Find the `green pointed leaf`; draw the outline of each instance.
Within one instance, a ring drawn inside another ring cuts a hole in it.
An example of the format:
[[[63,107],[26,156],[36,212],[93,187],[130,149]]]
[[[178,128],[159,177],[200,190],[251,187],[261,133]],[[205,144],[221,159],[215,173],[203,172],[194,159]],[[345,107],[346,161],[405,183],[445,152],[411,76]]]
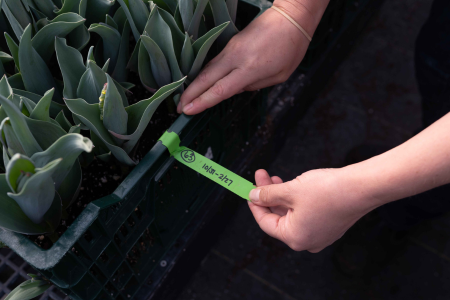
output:
[[[164,100],[169,96],[183,84],[186,78],[183,79],[165,86],[161,88],[150,98],[146,100],[142,100],[135,104],[127,107],[126,110],[128,114],[129,119],[127,132],[131,134],[121,138],[128,141],[123,145],[124,150],[128,153],[134,148],[142,134],[146,128],[152,117],[154,113],[163,100]]]
[[[52,205],[44,217],[45,221],[39,224],[33,223],[25,214],[17,203],[11,198],[7,196],[7,193],[11,192],[6,180],[6,174],[0,174],[0,227],[10,231],[21,233],[34,235],[47,233],[55,231],[61,219],[61,201],[58,195],[55,194]]]
[[[22,28],[25,28],[28,24],[32,23],[32,20],[26,9],[24,7],[21,1],[14,0],[5,0],[4,2],[6,1],[6,5],[19,23]]]
[[[25,166],[26,161],[33,165],[30,159],[20,154],[16,154],[12,158],[6,169],[6,177],[10,183],[11,181],[11,174],[19,174],[24,177],[22,180],[28,179],[20,190],[7,193],[9,197],[15,200],[25,214],[36,224],[43,222],[45,214],[50,208],[53,202],[55,191],[55,186],[52,177],[62,159],[55,160],[47,164],[41,168],[37,168],[30,172],[30,166]],[[29,178],[21,173],[21,171],[27,172],[32,174]]]
[[[67,132],[69,131],[72,126],[72,125],[65,116],[63,111],[61,111],[57,116],[55,119],[61,127],[62,128]]]
[[[18,153],[24,154],[25,152],[17,137],[17,136],[12,127],[9,118],[5,118],[2,122],[0,126],[0,131],[3,147],[4,145],[6,152],[5,150],[4,155],[6,155],[10,157],[15,154]],[[6,160],[3,161],[7,162]]]
[[[144,3],[140,0],[117,0],[121,6],[130,24],[136,42],[139,38],[139,37],[144,30],[149,14],[148,10]]]
[[[61,9],[55,9],[54,12],[55,13],[59,15],[65,13],[71,12],[75,13],[79,13],[79,10],[80,0],[64,0]]]
[[[21,285],[15,288],[5,299],[6,300],[27,300],[32,299],[44,293],[47,289],[51,287],[51,285],[45,282],[45,280],[43,284],[42,281],[32,281],[30,280],[25,283],[29,282],[30,283],[25,286]]]
[[[19,53],[20,67],[23,80],[25,86],[28,91],[41,95],[43,95],[48,90],[57,86],[50,71],[44,61],[34,49],[31,44],[31,27],[28,25],[24,32],[19,48]],[[60,92],[55,91],[55,99],[61,98]]]
[[[53,176],[54,185],[58,189],[60,185],[70,171],[77,160],[79,155],[83,152],[92,152],[93,145],[90,139],[86,138],[79,134],[71,133],[60,138],[51,146],[43,152],[34,154],[31,158],[37,168],[40,168],[48,164],[58,158],[62,158],[62,160],[55,169]]]
[[[105,15],[109,12],[110,8],[114,5],[115,1],[113,0],[83,0],[87,2],[86,3],[85,13],[84,14],[80,12],[80,16],[81,15],[86,18],[86,26],[89,26],[94,23],[98,23],[103,21],[105,17]]]
[[[118,31],[118,26],[115,22],[111,16],[107,15],[106,14],[105,23],[105,24],[113,28]]]
[[[42,96],[24,90],[13,88],[13,92],[15,95],[19,95],[27,98],[33,101],[34,103],[38,103]],[[50,111],[50,115],[52,118],[56,117],[58,113],[63,109],[66,113],[70,113],[69,112],[65,105],[57,103],[53,101],[51,102]],[[10,80],[10,78],[7,79]]]
[[[140,49],[138,55],[138,62],[137,64],[139,76],[141,82],[146,89],[152,92],[154,92],[158,89],[158,85],[156,82],[155,78],[153,76],[151,68],[151,63],[149,55],[145,47],[141,41],[138,45]]]
[[[183,1],[179,1],[179,9],[185,31],[188,31],[193,17],[194,11],[194,4],[193,0],[181,0]]]
[[[74,163],[72,167],[59,186],[57,191],[61,198],[63,206],[63,209],[67,209],[78,197],[82,181],[82,172],[79,160],[77,159]]]
[[[105,72],[96,65],[94,61],[88,61],[88,68],[82,76],[80,80],[79,85],[77,91],[77,96],[85,100],[91,104],[98,103],[98,98],[100,95],[102,89],[107,80]]]
[[[173,45],[176,57],[179,59],[181,55],[181,51],[184,41],[184,35],[183,33],[178,26],[173,16],[169,13],[163,9],[160,9],[159,12],[161,16],[167,24],[171,30],[172,36]]]
[[[7,32],[4,32],[5,38],[9,49],[14,60],[16,66],[20,73],[19,56],[19,47],[17,44]]]
[[[141,45],[141,41],[140,36],[139,38],[132,53],[128,63],[127,65],[127,69],[131,70],[137,73],[138,72],[139,64],[139,52]]]
[[[54,3],[50,0],[37,0],[39,1],[34,1],[34,5],[35,4],[37,9],[49,18],[51,19],[55,17],[54,10],[55,7]]]
[[[178,1],[176,0],[163,0],[173,13],[176,9],[178,5]]]
[[[48,62],[55,50],[55,37],[64,37],[71,32],[76,28],[84,23],[85,19],[79,15],[75,13],[66,13],[58,16],[54,19],[50,21],[48,25],[43,28],[33,37],[32,42],[33,47],[42,58],[44,61]]]
[[[218,37],[218,44],[224,47],[233,36],[238,33],[238,31],[232,20],[230,16],[226,5],[225,0],[209,0],[212,10],[215,24],[217,27],[221,24],[228,22],[231,22],[230,26],[227,26],[223,33]]]
[[[1,1],[1,9],[4,13],[15,35],[17,40],[20,40],[22,35],[24,31],[22,26],[11,11],[7,4],[6,5],[6,1]]]
[[[109,68],[110,60],[111,59],[108,59],[103,66],[102,69],[105,73],[107,73]]]
[[[229,23],[227,22],[216,27],[212,29],[206,34],[197,40],[192,46],[193,50],[196,55],[194,62],[190,71],[188,75],[189,80],[194,80],[199,73],[202,67],[204,61],[209,50],[214,42],[221,34],[227,27]]]
[[[106,130],[115,132],[119,134],[126,134],[127,130],[128,116],[126,112],[120,95],[111,77],[107,73],[107,88],[104,102],[103,115],[103,124]],[[117,144],[120,145],[121,141],[116,141]]]
[[[165,0],[152,0],[153,3],[162,9],[167,11],[170,12],[174,13],[174,11],[171,11],[170,7],[163,1]]]
[[[123,32],[123,30],[125,23],[127,20],[127,18],[122,7],[119,7],[115,13],[113,17],[113,19],[118,26],[118,30],[119,32]],[[131,25],[130,28],[131,30]]]
[[[133,88],[134,86],[135,88],[135,84],[128,82],[120,82],[120,84],[125,90],[129,90]]]
[[[13,75],[9,77],[8,76],[8,81],[11,87],[11,88],[16,89],[14,88],[21,89],[25,89],[24,83],[23,80],[21,73],[17,73]]]
[[[47,91],[37,104],[30,116],[30,118],[43,121],[50,122],[50,116],[49,112],[54,92],[54,89]]]
[[[8,184],[10,188],[13,192],[18,192],[18,179],[23,176],[22,172],[26,172],[32,174],[36,174],[35,166],[31,159],[19,153],[14,155],[10,162],[7,166],[6,173],[6,179]]]
[[[89,31],[94,32],[100,35],[102,39],[103,43],[103,56],[104,60],[111,59],[111,67],[113,70],[116,64],[120,46],[121,41],[121,37],[119,32],[114,28],[107,25],[103,23],[94,23],[89,27]]]
[[[168,62],[171,71],[172,81],[178,81],[183,77],[179,67],[177,59],[174,50],[171,31],[170,28],[160,15],[159,10],[161,9],[155,8],[146,27],[146,31],[148,35],[160,48]]]
[[[43,150],[48,149],[53,143],[61,137],[68,133],[63,129],[61,127],[58,123],[54,124],[53,122],[47,122],[39,120],[35,120],[30,118],[26,118],[26,122],[35,139]]]
[[[160,48],[150,37],[144,35],[140,37],[142,42],[150,58],[150,66],[152,71],[153,77],[159,86],[164,86],[171,83],[171,73],[166,59],[163,53]]]
[[[2,64],[9,62],[14,60],[12,56],[4,52],[0,51],[0,60]]]
[[[236,20],[237,9],[238,5],[238,0],[227,0],[226,3],[228,11],[230,15],[231,19],[231,20],[234,24]]]
[[[26,155],[30,156],[37,152],[43,151],[39,145],[35,139],[28,126],[26,122],[26,118],[19,110],[16,106],[12,104],[9,100],[2,96],[0,96],[0,103],[10,119],[12,127],[18,139],[24,150]]]
[[[181,70],[183,74],[187,75],[190,71],[194,62],[195,57],[193,48],[192,46],[190,37],[189,37],[187,32],[186,32],[184,44],[182,49],[180,65]]]
[[[77,27],[73,30],[66,36],[68,45],[69,45],[80,51],[83,50],[90,40],[90,34],[87,27],[84,24]]]
[[[197,5],[188,30],[187,31],[189,35],[190,36],[191,36],[196,40],[198,36],[198,34],[199,28],[202,17],[207,4],[208,4],[208,0],[198,0]]]
[[[115,143],[112,137],[108,132],[100,119],[100,111],[98,103],[96,104],[88,104],[85,100],[81,99],[65,99],[66,104],[68,107],[81,121],[84,124],[102,140],[106,146],[118,160],[122,163],[127,165],[134,166],[135,163],[122,148],[118,147]]]
[[[55,46],[58,63],[62,74],[64,83],[64,87],[63,94],[64,98],[73,98],[77,97],[76,93],[80,80],[82,76],[86,70],[81,53],[76,49],[67,45],[65,39],[57,37],[55,41]]]
[[[13,93],[13,91],[10,85],[9,84],[8,80],[5,74],[1,79],[0,82],[0,95],[6,98],[10,97]]]
[[[121,82],[126,81],[128,76],[127,65],[128,60],[129,56],[129,45],[130,31],[130,27],[129,23],[126,19],[124,24],[121,39],[120,46],[119,50],[116,64],[111,76],[117,81]]]

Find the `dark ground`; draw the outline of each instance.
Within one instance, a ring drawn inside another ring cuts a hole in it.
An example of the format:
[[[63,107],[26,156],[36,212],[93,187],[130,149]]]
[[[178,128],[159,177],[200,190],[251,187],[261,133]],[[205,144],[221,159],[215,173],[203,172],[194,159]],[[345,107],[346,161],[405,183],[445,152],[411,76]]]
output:
[[[267,299],[449,299],[450,292],[450,215],[423,224],[411,232],[404,247],[390,263],[373,270],[366,270],[364,276],[350,277],[343,275],[334,265],[331,259],[335,246],[331,246],[317,254],[293,251],[283,244],[265,235],[255,223],[247,206],[242,204],[237,214],[185,288],[178,300]],[[406,141],[421,126],[420,98],[416,85],[413,60],[415,39],[429,11],[432,0],[391,0],[385,2],[380,12],[371,22],[359,42],[339,68],[325,89],[289,136],[285,145],[269,168],[271,174],[289,180],[310,169],[343,166],[346,155],[350,149],[363,143],[382,143],[392,147]]]

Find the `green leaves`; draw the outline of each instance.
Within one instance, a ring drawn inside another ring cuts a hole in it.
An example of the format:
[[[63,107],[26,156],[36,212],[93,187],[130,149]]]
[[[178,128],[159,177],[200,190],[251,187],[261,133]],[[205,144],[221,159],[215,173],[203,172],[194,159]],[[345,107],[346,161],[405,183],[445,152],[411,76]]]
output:
[[[106,74],[107,78],[107,88],[104,102],[103,115],[103,124],[108,131],[113,132],[120,134],[126,134],[127,130],[128,116],[126,112],[120,95],[110,76]],[[121,140],[116,140],[116,142],[119,146],[121,144]]]
[[[56,84],[49,69],[43,60],[32,46],[31,37],[31,26],[28,24],[23,34],[19,47],[19,55],[20,69],[26,90],[43,96],[46,91],[56,87]],[[55,91],[55,95],[57,99],[62,97],[61,96],[58,91]]]
[[[20,154],[15,154],[11,159],[6,168],[6,179],[12,192],[6,193],[9,197],[15,200],[25,214],[33,223],[38,224],[44,220],[44,216],[51,206],[55,195],[55,188],[52,176],[62,159],[57,159],[50,162],[41,168],[36,168],[30,159]]]
[[[106,124],[111,128],[120,125],[101,122],[99,104],[89,104],[82,99],[64,99],[71,112],[76,115],[103,143],[120,162],[132,166],[136,164],[128,155],[134,147],[148,124],[154,112],[161,102],[165,99],[184,83],[185,77],[183,79],[163,87],[159,90],[149,99],[140,101],[133,105],[125,108],[127,115],[127,134],[123,134],[107,129]],[[107,92],[105,100],[105,118],[107,113],[112,115],[115,114],[121,117],[120,126],[123,126],[125,118],[121,107],[118,100],[118,95],[112,88],[109,93]],[[106,112],[106,108],[108,96],[113,98],[110,99],[112,108]],[[120,147],[117,141],[123,143]],[[123,127],[118,128],[123,132]],[[109,78],[108,88],[111,81]]]
[[[41,279],[38,275],[32,275],[33,278],[24,282],[17,287],[12,291],[10,293],[4,300],[27,300],[32,299],[44,293],[47,289],[51,287],[50,283],[46,281]]]

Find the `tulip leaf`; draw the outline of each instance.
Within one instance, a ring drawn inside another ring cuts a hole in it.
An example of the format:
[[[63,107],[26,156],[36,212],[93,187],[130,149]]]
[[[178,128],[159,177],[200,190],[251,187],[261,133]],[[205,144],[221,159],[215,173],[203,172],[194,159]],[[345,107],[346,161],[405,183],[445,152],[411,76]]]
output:
[[[159,9],[159,12],[161,16],[170,28],[172,35],[173,46],[174,48],[177,59],[179,59],[181,55],[181,51],[184,41],[184,35],[183,33],[178,26],[173,16],[169,13],[163,9]]]
[[[193,17],[194,11],[194,4],[193,0],[183,0],[178,2],[179,9],[183,24],[185,32],[188,31],[191,22]]]
[[[4,145],[5,149],[4,156],[5,154],[9,157],[13,156],[14,154],[19,153],[23,154],[26,152],[25,151],[19,141],[11,125],[10,120],[9,118],[4,118],[0,126],[0,133],[2,137],[2,144]],[[5,160],[5,167],[7,162]]]
[[[20,154],[15,154],[6,168],[6,180],[12,192],[17,192],[18,188],[18,179],[23,176],[23,172],[34,174],[36,173],[35,166],[31,159],[27,157]]]
[[[159,12],[160,9],[156,7],[154,10],[146,27],[146,31],[148,35],[159,47],[163,53],[169,65],[173,82],[180,80],[184,76],[182,76],[174,50],[171,31],[170,28],[161,16]]]
[[[100,35],[102,39],[103,43],[103,56],[104,60],[110,59],[111,61],[110,63],[113,70],[115,66],[121,42],[121,36],[119,32],[114,28],[108,25],[103,23],[98,23],[100,24],[95,23],[90,26],[89,29],[90,32],[94,32]]]
[[[137,73],[138,72],[139,64],[139,55],[141,43],[141,39],[139,38],[136,43],[135,47],[128,62],[127,67],[128,69],[133,71]]]
[[[171,83],[171,73],[166,59],[163,53],[160,48],[149,36],[143,35],[141,38],[142,43],[147,51],[150,59],[150,66],[152,71],[153,77],[159,86],[161,87]]]
[[[39,224],[33,223],[25,214],[17,203],[11,198],[7,196],[7,192],[12,192],[7,183],[5,174],[0,174],[0,228],[15,232],[34,235],[54,232],[59,224],[61,217],[61,201],[58,194],[55,194],[52,205],[45,215],[45,221]]]
[[[44,281],[37,280],[33,281],[34,280],[28,280],[17,287],[12,291],[10,293],[5,299],[6,300],[27,300],[32,299],[42,294],[48,289],[52,286],[52,285]]]
[[[65,13],[71,12],[75,13],[79,13],[79,10],[80,0],[66,0],[62,1],[63,6],[59,9],[55,9],[54,12],[55,13],[59,15]]]
[[[111,27],[112,27],[118,31],[118,26],[115,22],[112,17],[107,14],[106,13],[105,24],[107,25]]]
[[[77,90],[77,96],[85,100],[90,104],[97,103],[102,89],[107,80],[106,75],[104,71],[98,67],[96,63],[92,61],[88,61],[88,68],[82,76],[79,83]]]
[[[1,1],[1,11],[3,11],[5,15],[8,20],[8,22],[12,29],[16,37],[16,39],[20,41],[21,38],[24,32],[24,30],[22,26],[18,20],[16,18],[9,8],[6,2],[5,0]]]
[[[232,21],[230,14],[228,12],[227,6],[224,0],[209,0],[210,5],[212,10],[215,24],[217,27],[221,24],[228,22],[231,23],[218,38],[218,42],[223,48],[233,36],[239,32],[236,27]]]
[[[120,134],[126,134],[127,130],[128,116],[126,112],[120,95],[115,84],[110,76],[106,73],[107,79],[107,88],[105,97],[104,101],[103,116],[103,124],[106,129],[110,131],[116,132]],[[120,145],[122,141],[116,141],[117,144]]]
[[[24,83],[23,80],[21,73],[17,73],[13,75],[9,77],[8,76],[8,81],[10,85],[14,90],[14,88],[21,89],[25,89]]]
[[[42,96],[24,90],[13,88],[13,92],[15,95],[19,95],[27,98],[33,101],[34,103],[38,103]],[[65,105],[52,101],[51,103],[50,110],[50,115],[52,118],[56,117],[58,113],[62,110],[63,110],[68,113],[70,113],[69,112]],[[10,78],[7,79],[10,80]]]
[[[89,26],[94,23],[98,23],[102,21],[103,21],[105,15],[109,12],[110,8],[114,5],[115,1],[113,0],[81,0],[86,2],[85,12],[84,13],[80,11],[80,15],[86,18],[86,26]]]
[[[129,47],[130,27],[129,23],[125,18],[125,23],[123,27],[121,39],[120,46],[115,67],[114,68],[111,76],[117,81],[122,82],[127,80],[128,74],[127,65],[129,54]]]
[[[64,98],[76,98],[77,96],[76,92],[81,78],[86,70],[81,53],[76,49],[72,47],[68,46],[65,39],[56,37],[55,42],[55,46],[58,63],[63,77],[64,85],[63,94]]]
[[[65,116],[64,112],[62,110],[57,116],[55,119],[61,127],[63,129],[67,132],[69,131],[72,126],[72,125]]]
[[[63,209],[67,209],[78,197],[80,188],[82,183],[82,172],[79,160],[78,159],[74,162],[72,167],[59,186],[57,191],[61,198],[63,206]]]
[[[130,24],[136,42],[139,38],[139,37],[144,30],[149,14],[149,12],[143,1],[139,0],[117,0],[121,6]]]
[[[152,92],[154,92],[157,90],[158,86],[154,77],[153,76],[151,68],[151,63],[149,55],[145,47],[141,41],[138,45],[140,49],[138,55],[138,64],[137,64],[139,76],[141,82],[146,89]]]
[[[0,95],[0,103],[10,119],[12,127],[17,136],[18,139],[24,150],[26,155],[29,156],[33,155],[34,153],[42,151],[42,149],[34,137],[28,126],[26,122],[26,118],[12,102],[4,97]]]
[[[84,24],[77,27],[68,34],[66,38],[67,38],[67,43],[72,47],[76,48],[76,49],[81,51],[88,43],[90,39],[90,34],[86,26]]]
[[[160,88],[150,99],[142,100],[135,104],[127,107],[126,110],[129,117],[128,128],[127,132],[131,133],[124,138],[128,140],[123,146],[124,150],[128,153],[134,148],[142,134],[146,128],[152,117],[154,113],[163,100],[164,100],[169,96],[184,83],[186,77],[178,81],[165,86]]]
[[[116,11],[113,17],[113,19],[117,25],[118,26],[118,30],[119,32],[123,32],[123,29],[127,20],[127,18],[122,7],[119,7]],[[130,27],[131,29],[131,26]]]
[[[8,80],[5,74],[1,79],[0,82],[0,95],[6,98],[10,97],[13,93],[13,91],[10,85],[9,84]]]
[[[189,80],[194,80],[199,73],[202,67],[204,61],[209,50],[214,42],[221,34],[226,29],[230,22],[225,23],[220,25],[212,29],[207,33],[196,41],[193,43],[192,47],[196,56],[194,62],[190,71],[188,75]]]
[[[237,9],[238,5],[238,0],[227,0],[226,3],[228,11],[230,15],[231,19],[231,20],[234,24],[236,20]]]
[[[50,162],[41,168],[36,168],[31,176],[20,174],[24,177],[23,180],[27,179],[20,191],[13,191],[6,194],[10,197],[15,200],[25,214],[33,223],[38,224],[44,221],[44,216],[51,206],[55,195],[55,186],[52,177],[62,159],[57,159]],[[11,172],[18,172],[22,171],[22,165],[18,165],[17,162],[25,160],[24,156],[17,154],[12,157],[6,169],[6,176],[9,182]],[[28,172],[27,170],[23,170],[24,172]]]
[[[53,177],[54,184],[57,190],[77,160],[79,155],[83,152],[91,152],[93,147],[91,140],[79,134],[71,133],[72,134],[67,134],[61,137],[46,150],[42,152],[34,154],[31,158],[37,168],[41,168],[57,158],[62,158],[63,160],[59,163],[54,172]]]
[[[20,67],[23,80],[25,86],[28,91],[41,95],[42,95],[48,90],[56,86],[56,84],[49,69],[44,61],[34,49],[31,44],[31,27],[30,25],[25,28],[19,47],[19,55]],[[55,95],[57,99],[62,97],[61,96],[58,91],[55,91]]]
[[[193,48],[192,46],[190,37],[189,37],[187,32],[186,31],[185,38],[185,39],[181,54],[180,67],[183,74],[187,75],[190,71],[194,62],[195,57]]]
[[[208,4],[208,0],[198,0],[197,5],[194,12],[189,28],[187,31],[189,35],[189,36],[193,36],[194,40],[196,40],[198,36],[198,33],[201,20],[205,9],[207,4]]]
[[[30,118],[25,117],[26,122],[29,128],[35,139],[43,150],[48,149],[53,143],[61,137],[68,133],[63,129],[61,127],[58,123],[54,124],[53,122],[47,122],[39,120],[35,120]]]
[[[100,119],[100,111],[98,103],[94,104],[88,104],[85,100],[81,99],[65,99],[66,105],[81,121],[84,124],[102,140],[106,146],[119,161],[127,165],[133,166],[136,164],[128,155],[124,150],[116,145],[112,137],[108,132]]]
[[[0,60],[2,64],[9,62],[13,60],[13,57],[10,55],[4,52],[0,51]]]
[[[57,16],[56,18],[52,20],[33,37],[32,42],[33,47],[42,58],[44,61],[48,62],[55,50],[55,37],[64,37],[76,28],[84,23],[85,19],[79,15],[75,13],[66,13]]]
[[[54,12],[55,4],[50,0],[39,0],[37,1],[33,1],[33,2],[36,6],[37,9],[49,18],[53,18],[55,16]]]
[[[30,116],[30,118],[43,121],[50,122],[50,116],[49,112],[51,104],[52,100],[51,102],[54,93],[54,89],[50,89],[52,90],[47,91],[42,98],[41,98],[32,112]]]

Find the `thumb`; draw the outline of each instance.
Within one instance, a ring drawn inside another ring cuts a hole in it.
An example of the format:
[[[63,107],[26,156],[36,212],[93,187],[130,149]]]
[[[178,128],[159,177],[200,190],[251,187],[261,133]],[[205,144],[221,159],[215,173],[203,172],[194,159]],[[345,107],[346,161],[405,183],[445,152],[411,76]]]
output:
[[[271,207],[276,206],[285,206],[290,207],[292,203],[290,199],[291,199],[288,187],[288,183],[284,183],[280,184],[274,184],[256,188],[250,191],[249,197],[251,202],[259,206]]]

